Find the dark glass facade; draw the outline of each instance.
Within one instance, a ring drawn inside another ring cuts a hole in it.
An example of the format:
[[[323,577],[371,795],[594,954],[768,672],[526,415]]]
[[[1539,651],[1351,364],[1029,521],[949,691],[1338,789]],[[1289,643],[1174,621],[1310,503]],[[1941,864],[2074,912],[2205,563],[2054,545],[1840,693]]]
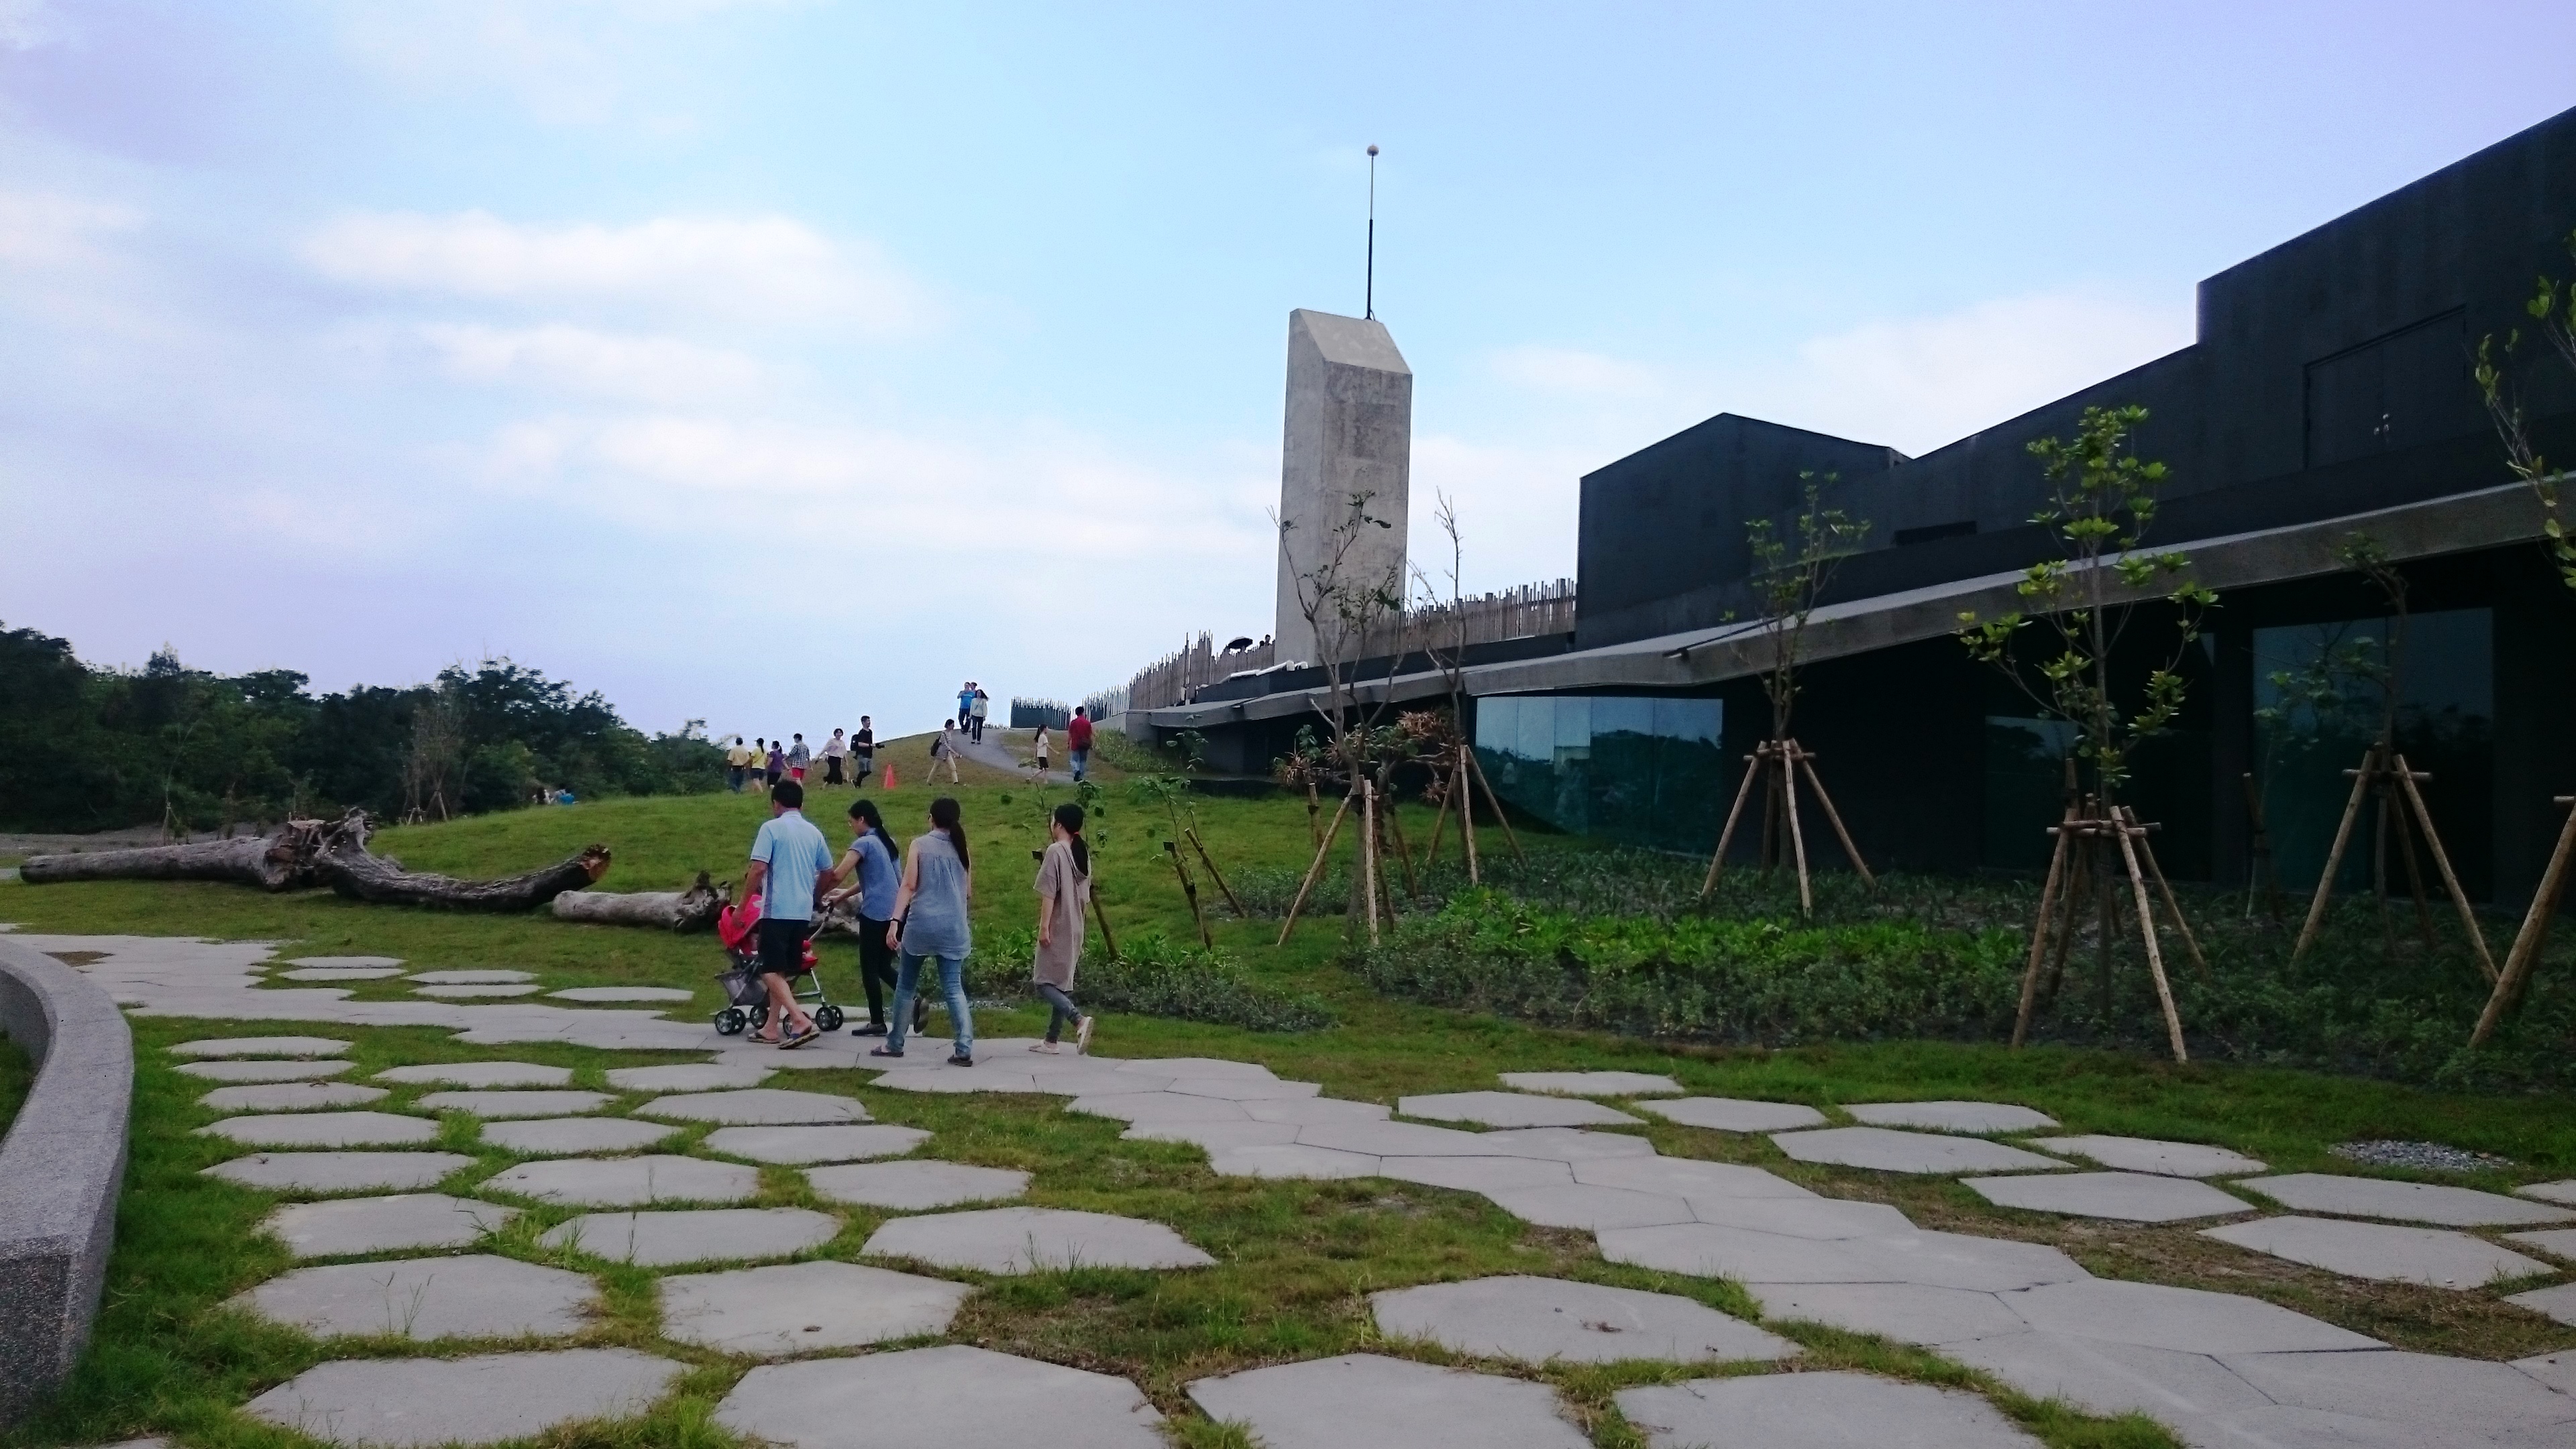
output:
[[[1475,748],[1494,790],[1510,804],[1570,833],[1594,834],[1657,848],[1702,851],[1712,848],[1736,777],[1724,754],[1724,701],[1704,697],[1493,695],[1476,701]]]

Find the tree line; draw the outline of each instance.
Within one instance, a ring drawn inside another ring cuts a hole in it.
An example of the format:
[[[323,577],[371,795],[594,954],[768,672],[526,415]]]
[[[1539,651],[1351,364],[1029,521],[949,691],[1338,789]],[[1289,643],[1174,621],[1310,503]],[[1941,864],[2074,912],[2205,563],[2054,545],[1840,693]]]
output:
[[[165,647],[139,671],[86,666],[65,640],[25,628],[0,631],[0,829],[84,831],[158,823],[175,834],[364,809],[388,819],[438,819],[525,804],[545,790],[565,789],[580,797],[701,792],[722,779],[722,756],[694,719],[677,732],[648,735],[624,722],[605,698],[504,658],[448,667],[429,683],[315,694],[305,674],[278,668],[229,677],[190,668]]]

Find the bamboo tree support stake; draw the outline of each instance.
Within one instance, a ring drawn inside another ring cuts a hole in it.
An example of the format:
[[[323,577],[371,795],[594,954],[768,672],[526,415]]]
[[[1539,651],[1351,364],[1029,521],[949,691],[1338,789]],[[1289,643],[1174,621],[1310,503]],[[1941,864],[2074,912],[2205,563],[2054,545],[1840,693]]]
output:
[[[1474,776],[1475,783],[1481,787],[1494,816],[1503,831],[1516,859],[1525,863],[1526,859],[1518,842],[1516,832],[1510,824],[1503,804],[1485,776],[1471,749],[1462,744],[1462,752]]]
[[[1376,839],[1378,823],[1374,782],[1363,780],[1361,786],[1363,821],[1360,843],[1362,890],[1369,940],[1372,948],[1380,944]]]
[[[1096,871],[1091,882],[1091,888],[1087,893],[1094,919],[1101,933],[1104,944],[1112,961],[1120,960],[1119,952],[1097,892],[1098,881]]]
[[[1407,839],[1401,826],[1400,812],[1391,798],[1382,814],[1382,819],[1391,832],[1402,866],[1408,898],[1418,902],[1422,897]],[[1390,891],[1390,915],[1393,910]]]
[[[2421,823],[2423,835],[2445,889],[2454,904],[2481,970],[2491,983],[2501,983],[2502,976],[2493,960],[2474,911],[2459,882],[2416,784],[2416,776],[2400,754],[2396,759],[2396,777],[2409,807]],[[2564,855],[2566,846],[2562,840],[2559,854]]]
[[[1345,796],[1317,848],[1314,858],[1286,917],[1277,944],[1284,946],[1294,928],[1303,903],[1325,867],[1331,845],[1349,808],[1351,797]]]
[[[1757,746],[1755,754],[1746,756],[1747,767],[1737,794],[1725,820],[1705,878],[1699,899],[1704,903],[1712,892],[1721,871],[1733,836],[1758,777],[1764,773],[1764,763],[1768,746],[1767,742]]]
[[[2120,845],[2134,899],[2150,972],[2168,1030],[2170,1047],[2177,1064],[2187,1062],[2188,1056],[2170,984],[2165,972],[2135,838],[2144,834],[2143,829],[2116,818],[2111,823]]]
[[[1465,745],[1460,746],[1462,757],[1456,767],[1455,779],[1466,857],[1471,884],[1480,884],[1480,866],[1478,845],[1473,817],[1473,798],[1470,792],[1464,757]]]
[[[1193,829],[1184,827],[1184,835],[1237,916],[1246,917],[1247,913],[1238,898],[1224,879]]]
[[[1786,742],[1778,757],[1781,790],[1786,797],[1786,813],[1794,855],[1800,894],[1802,915],[1812,916],[1813,906],[1809,869],[1796,797],[1795,780],[1791,771],[1796,745]]]
[[[2127,823],[2136,836],[2138,848],[2176,930],[2184,941],[2202,980],[2212,980],[2212,971],[2152,848],[2147,832],[2152,828],[2138,822],[2134,807],[2121,807]]]
[[[1870,871],[1840,818],[1837,810],[1813,765],[1814,755],[1791,741],[1789,747],[1799,767],[1803,769],[1811,789],[1816,795],[1847,858],[1869,887],[1875,888],[1875,877]]]
[[[2332,894],[2334,883],[2350,841],[2354,826],[2376,770],[2379,753],[2375,744],[2367,751],[2361,770],[2344,772],[2355,779],[2353,790],[2336,832],[2308,914],[2291,956],[2294,965],[2313,942],[2320,928]]]
[[[2073,832],[2081,843],[2070,847],[2068,875],[2060,912],[2060,924],[2045,994],[2053,1001],[2062,989],[2080,919],[2081,903],[2091,901],[2094,890],[2094,844],[2077,806],[2069,804],[2068,815],[2077,822]]]
[[[2390,813],[2415,910],[2421,939],[2428,954],[2439,950],[2423,876],[2417,856],[2411,808],[2401,805]],[[2400,770],[2405,767],[2400,756]]]
[[[1163,841],[1163,849],[1171,862],[1187,899],[1204,946],[1213,949],[1213,939],[1202,909],[1198,891],[1175,842]]]
[[[1305,780],[1307,803],[1307,818],[1310,830],[1310,843],[1320,849],[1322,842],[1322,835],[1318,826],[1319,802],[1312,772],[1308,770]]]
[[[2510,1004],[2518,998],[2538,961],[2570,875],[2572,857],[2576,857],[2576,811],[2572,811],[2566,825],[2562,829],[2537,891],[2508,953],[2507,961],[2475,1028],[2470,1044],[2474,1048],[2485,1044]],[[2576,804],[2576,797],[2556,797],[2555,804],[2564,809]]]
[[[2032,941],[2021,989],[2011,1046],[2017,1049],[2023,1045],[2033,1013],[2042,963],[2050,936],[2051,914],[2065,867],[2075,817],[2071,807],[2060,826],[2050,832],[2055,840],[2032,934]]]

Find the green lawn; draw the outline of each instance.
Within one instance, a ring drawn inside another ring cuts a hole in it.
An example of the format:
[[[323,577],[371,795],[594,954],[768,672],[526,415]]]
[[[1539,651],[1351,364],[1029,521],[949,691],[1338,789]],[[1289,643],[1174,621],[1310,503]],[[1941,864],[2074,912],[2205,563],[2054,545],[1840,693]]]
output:
[[[1119,1123],[1068,1115],[1054,1098],[896,1094],[819,1072],[810,1085],[859,1095],[880,1120],[931,1129],[939,1157],[1031,1171],[1030,1203],[1124,1213],[1169,1223],[1220,1261],[1204,1273],[1085,1271],[995,1282],[969,1300],[954,1339],[1133,1378],[1195,1446],[1240,1442],[1190,1409],[1181,1386],[1210,1373],[1365,1348],[1439,1360],[1436,1350],[1375,1342],[1364,1297],[1377,1289],[1503,1272],[1536,1272],[1662,1289],[1746,1312],[1733,1285],[1623,1269],[1600,1260],[1588,1235],[1527,1227],[1477,1197],[1391,1182],[1274,1182],[1214,1177],[1194,1147],[1119,1140]],[[1340,1024],[1294,1037],[1139,1017],[1106,1019],[1097,1047],[1119,1056],[1212,1055],[1257,1060],[1336,1096],[1391,1102],[1401,1093],[1493,1087],[1498,1069],[1612,1067],[1672,1073],[1693,1091],[1832,1104],[1925,1096],[2020,1100],[2052,1112],[2072,1131],[2160,1136],[2230,1145],[2286,1170],[2360,1171],[2325,1150],[2352,1137],[2425,1137],[2503,1154],[2523,1165],[2471,1181],[2494,1186],[2576,1173],[2576,1118],[2563,1099],[2445,1094],[2381,1081],[2089,1051],[1898,1042],[1774,1051],[1683,1048],[1389,1002],[1366,993],[1339,965],[1343,921],[1332,915],[1275,949],[1276,921],[1218,921],[1217,941],[1262,979],[1324,997]],[[198,1446],[302,1443],[232,1412],[245,1399],[324,1356],[314,1341],[223,1309],[224,1300],[287,1266],[282,1250],[255,1231],[275,1197],[197,1175],[236,1152],[191,1132],[213,1117],[160,1048],[194,1036],[260,1033],[262,1025],[141,1019],[132,1163],[106,1309],[76,1382],[53,1411],[0,1443],[68,1446],[163,1431]],[[1993,1208],[1957,1184],[1791,1164],[1768,1141],[1658,1124],[1642,1129],[1665,1153],[1755,1163],[1834,1195],[1894,1202],[1922,1224],[2060,1244],[2094,1273],[2254,1293],[2406,1347],[2499,1359],[2576,1346],[2576,1333],[2478,1294],[2358,1283],[2215,1245],[2182,1228],[2090,1224]],[[272,897],[215,885],[0,886],[0,918],[31,930],[160,933],[294,941],[294,952],[400,955],[418,968],[501,965],[535,970],[546,984],[654,983],[694,987],[711,1010],[712,938],[357,906],[317,893]],[[414,868],[486,875],[545,863],[595,839],[616,849],[608,888],[677,888],[702,869],[733,877],[765,803],[719,796],[592,802],[385,833],[378,845]],[[711,1408],[749,1365],[656,1338],[647,1273],[584,1262],[608,1283],[607,1312],[585,1341],[639,1346],[698,1365],[672,1403],[641,1423],[558,1434],[559,1443],[717,1445]],[[1164,855],[1162,814],[1112,785],[1098,839],[1100,894],[1122,943],[1152,933],[1186,940],[1194,931]],[[961,798],[979,869],[976,922],[988,941],[1033,921],[1028,850],[1040,842],[1038,792],[970,770]],[[1990,1380],[1917,1351],[1831,1331],[1797,1328],[1812,1367],[1847,1363],[1932,1381],[1980,1386],[2051,1445],[2167,1445],[2170,1438],[2146,1420],[2099,1421],[2001,1393]],[[1309,853],[1303,800],[1200,800],[1201,833],[1228,872],[1276,880]],[[593,1086],[601,1069],[675,1058],[546,1046],[470,1049],[436,1029],[358,1033],[356,1080],[392,1063],[507,1057],[572,1065]],[[1558,1384],[1602,1447],[1643,1444],[1610,1407],[1610,1392],[1640,1380],[1693,1376],[1667,1368],[1541,1370],[1480,1365]],[[576,1262],[534,1240],[569,1211],[532,1205],[498,1250],[533,1261]],[[931,793],[908,773],[887,806],[898,835],[918,834]],[[447,1134],[477,1161],[446,1186],[458,1191],[516,1159],[478,1145],[462,1119]],[[881,1215],[837,1208],[847,1228],[814,1256],[852,1258]],[[984,1037],[1035,1034],[1042,1015],[1024,1009],[978,1012]],[[806,1203],[795,1173],[771,1172],[764,1202]],[[826,953],[836,988],[853,986],[849,946]],[[839,840],[844,790],[811,811]],[[1429,817],[1412,810],[1405,825],[1418,844]],[[361,1350],[390,1356],[417,1351],[389,1341]]]

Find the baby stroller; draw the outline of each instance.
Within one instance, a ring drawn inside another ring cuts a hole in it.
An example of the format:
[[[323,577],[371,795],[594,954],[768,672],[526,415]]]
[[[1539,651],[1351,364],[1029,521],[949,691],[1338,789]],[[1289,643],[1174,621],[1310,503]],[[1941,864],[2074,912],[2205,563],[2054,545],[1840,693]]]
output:
[[[765,1026],[771,1008],[761,978],[756,927],[762,915],[757,899],[721,909],[716,929],[730,967],[715,978],[724,988],[727,1004],[713,1016],[714,1027],[722,1035],[740,1034],[747,1026],[757,1030]],[[807,923],[799,969],[788,978],[792,994],[822,1032],[836,1032],[844,1022],[843,1010],[828,1001],[819,972],[813,939],[819,920]]]

